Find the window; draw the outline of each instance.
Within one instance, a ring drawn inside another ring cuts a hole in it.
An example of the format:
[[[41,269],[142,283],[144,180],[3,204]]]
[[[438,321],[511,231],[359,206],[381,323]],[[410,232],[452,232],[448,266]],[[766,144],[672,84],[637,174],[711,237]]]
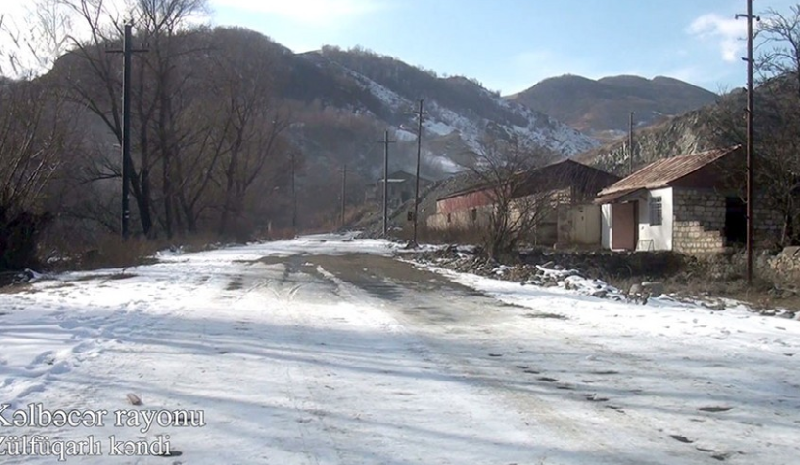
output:
[[[451,213],[447,213],[447,223],[450,224],[452,220],[451,215]]]
[[[476,208],[472,208],[470,213],[472,222],[476,222],[477,218],[477,212]]]
[[[662,225],[662,201],[661,197],[651,197],[649,202],[650,224],[652,226],[658,226]]]

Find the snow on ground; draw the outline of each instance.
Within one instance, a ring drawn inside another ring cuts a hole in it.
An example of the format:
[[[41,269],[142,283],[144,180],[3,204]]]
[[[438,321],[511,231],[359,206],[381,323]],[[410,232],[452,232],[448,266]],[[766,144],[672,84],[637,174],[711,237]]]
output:
[[[589,365],[592,373],[607,374],[612,377],[590,394],[593,400],[609,401],[608,408],[626,412],[628,416],[645,415],[661,431],[702,451],[713,451],[712,459],[737,463],[797,463],[797,439],[800,435],[800,384],[796,376],[800,354],[800,321],[759,315],[741,305],[723,310],[711,310],[695,304],[675,301],[669,297],[651,298],[646,306],[581,295],[584,289],[545,288],[504,281],[433,267],[425,267],[516,307],[521,316],[535,320],[539,331],[536,349],[554,355],[536,367],[543,372],[562,372],[558,380],[564,386],[586,385],[589,381],[571,373],[576,366]],[[513,339],[530,337],[530,327],[520,326],[509,330],[507,336]]]
[[[796,464],[800,426],[800,387],[796,379],[800,329],[798,322],[758,316],[739,308],[716,312],[664,302],[641,307],[578,295],[568,290],[539,288],[437,270],[452,279],[513,305],[503,306],[441,286],[426,294],[367,269],[389,290],[381,299],[355,282],[340,280],[337,259],[359,270],[357,252],[390,258],[401,246],[378,240],[357,240],[355,234],[344,237],[325,235],[235,247],[195,254],[162,253],[158,264],[121,270],[64,273],[33,284],[27,292],[0,295],[0,403],[7,405],[3,418],[32,404],[72,412],[92,411],[105,420],[104,426],[1,426],[7,436],[43,435],[56,444],[92,436],[100,442],[100,455],[68,457],[70,462],[93,463],[294,464],[470,464],[697,463]],[[148,455],[110,457],[111,439],[156,445],[167,443],[183,456],[171,459]],[[54,456],[7,456],[2,463],[55,463]],[[158,411],[191,413],[194,426],[165,414],[148,426],[143,423]],[[314,263],[316,254],[337,255],[324,267]],[[143,406],[129,405],[126,394],[140,395]],[[421,286],[437,281],[418,269]],[[0,443],[1,455],[15,441]]]

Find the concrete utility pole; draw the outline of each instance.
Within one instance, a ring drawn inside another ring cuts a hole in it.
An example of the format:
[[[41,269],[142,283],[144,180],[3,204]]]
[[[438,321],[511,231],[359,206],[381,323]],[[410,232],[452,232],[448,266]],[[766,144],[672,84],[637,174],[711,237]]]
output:
[[[629,165],[629,174],[632,174],[634,169],[634,163],[633,159],[634,155],[633,136],[634,121],[633,118],[635,113],[630,111],[629,128],[629,141],[628,143],[629,147],[628,151]]]
[[[416,178],[415,196],[414,215],[413,219],[414,223],[413,240],[413,244],[416,248],[418,244],[418,220],[419,204],[420,200],[419,196],[420,178],[421,154],[421,148],[423,131],[424,103],[424,99],[420,99],[418,117],[418,151],[417,155]]]
[[[747,57],[742,59],[747,62],[747,108],[746,112],[747,122],[747,140],[746,144],[747,170],[747,179],[746,192],[747,202],[746,206],[747,228],[746,248],[747,252],[747,278],[748,284],[752,285],[753,279],[753,254],[754,232],[754,158],[753,149],[754,129],[753,125],[754,115],[754,58],[753,54],[754,42],[753,20],[760,21],[760,17],[753,15],[753,0],[747,0],[747,15],[736,15],[737,19],[745,17],[748,23],[747,52]]]
[[[384,144],[383,189],[383,196],[382,200],[383,208],[383,236],[385,239],[388,235],[388,152],[390,143],[395,143],[396,141],[389,140],[389,134],[387,129],[384,133],[384,139],[379,142]]]
[[[129,229],[130,211],[130,176],[132,169],[130,138],[131,129],[130,114],[131,68],[132,57],[133,53],[139,53],[146,52],[146,49],[133,50],[132,45],[132,22],[127,22],[124,27],[123,50],[111,50],[107,53],[123,53],[123,64],[122,129],[121,133],[122,141],[122,196],[121,229],[123,239],[127,240],[130,235]]]

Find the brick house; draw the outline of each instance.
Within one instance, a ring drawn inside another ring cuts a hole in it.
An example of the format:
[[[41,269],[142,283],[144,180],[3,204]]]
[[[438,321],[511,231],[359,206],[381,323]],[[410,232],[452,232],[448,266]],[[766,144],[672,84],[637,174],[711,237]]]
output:
[[[741,145],[696,154],[660,159],[599,192],[595,203],[602,206],[602,244],[604,249],[636,251],[672,251],[695,255],[719,253],[744,243],[746,239],[746,206],[741,194],[744,184],[745,153]],[[754,237],[756,241],[778,237],[781,227],[781,216],[772,211],[758,208],[758,192],[755,207]]]
[[[601,208],[591,202],[600,190],[618,180],[617,176],[568,159],[535,170],[518,174],[521,178],[518,203],[533,199],[538,202],[546,202],[542,208],[542,220],[537,222],[534,230],[527,233],[528,239],[533,243],[545,245],[564,244],[601,245]],[[427,217],[426,226],[434,230],[452,230],[479,229],[487,226],[493,206],[493,186],[477,185],[437,199],[436,213]]]

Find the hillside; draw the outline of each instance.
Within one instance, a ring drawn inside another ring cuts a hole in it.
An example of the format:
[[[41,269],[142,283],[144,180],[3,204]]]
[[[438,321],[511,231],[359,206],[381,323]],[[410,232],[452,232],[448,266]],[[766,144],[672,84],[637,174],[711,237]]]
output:
[[[638,169],[658,159],[681,155],[696,153],[723,146],[744,143],[745,130],[741,110],[746,106],[745,95],[738,91],[721,96],[716,103],[704,107],[681,115],[669,118],[659,124],[634,131],[634,151],[633,170]],[[627,137],[597,147],[575,157],[577,160],[620,175],[626,175],[630,170],[630,162]],[[756,134],[766,141],[766,135],[777,128],[776,123],[767,116],[766,111],[756,115]],[[781,94],[769,93],[756,89],[757,94],[762,98],[761,102],[766,104],[768,99]]]
[[[695,110],[716,100],[717,95],[699,87],[671,78],[659,76],[652,79],[626,75],[606,77],[596,81],[572,74],[547,79],[509,98],[530,108],[550,115],[595,138],[608,141],[628,133],[630,111],[635,112],[635,125],[640,128],[663,122],[666,118]]]
[[[423,158],[434,171],[429,177],[437,178],[456,171],[471,162],[470,153],[480,151],[482,142],[486,136],[505,139],[515,138],[527,146],[543,145],[566,156],[572,156],[596,146],[597,141],[547,115],[502,98],[470,79],[463,77],[438,77],[435,73],[417,68],[396,59],[360,49],[344,51],[335,47],[325,47],[320,51],[287,56],[286,65],[290,70],[291,76],[284,91],[285,98],[307,104],[317,104],[319,109],[351,115],[357,115],[372,122],[376,128],[387,128],[398,142],[397,151],[406,159],[416,151],[417,112],[420,98],[425,100]],[[369,134],[352,135],[372,142],[382,135],[380,130]],[[396,168],[411,168],[402,164]]]
[[[297,54],[257,32],[238,28],[188,30],[159,45],[177,57],[169,64],[154,53],[137,58],[132,121],[136,134],[131,153],[135,166],[147,166],[145,186],[134,177],[134,196],[147,202],[162,196],[161,189],[181,189],[183,214],[205,225],[213,221],[224,222],[209,212],[221,211],[218,205],[225,189],[235,189],[236,183],[221,180],[233,172],[222,167],[219,160],[232,164],[244,181],[263,192],[236,196],[256,213],[250,223],[275,228],[291,222],[286,206],[296,203],[299,225],[339,224],[343,183],[347,205],[360,205],[383,170],[383,131],[396,143],[390,147],[389,169],[416,171],[419,98],[424,100],[424,114],[421,175],[430,180],[441,180],[472,165],[485,139],[517,140],[522,146],[544,146],[563,156],[574,156],[598,145],[597,141],[549,116],[507,100],[467,77],[445,77],[360,48],[347,51],[327,46],[316,52]],[[99,179],[114,178],[118,169],[116,154],[121,84],[117,58],[104,52],[114,44],[97,43],[61,56],[44,78],[72,91],[77,102],[74,117],[87,120],[84,127],[98,130],[83,142],[81,171]],[[174,205],[171,199],[160,206],[137,205],[137,210],[150,212],[162,222]],[[98,217],[90,202],[77,201],[80,216]],[[270,124],[283,124],[279,137],[268,144]],[[116,189],[109,189],[103,196],[105,204],[115,205]],[[238,153],[246,147],[250,165],[240,163]],[[257,182],[247,166],[264,167]],[[244,135],[232,137],[231,127]],[[172,183],[171,177],[186,178]],[[145,217],[139,221],[151,225]]]

